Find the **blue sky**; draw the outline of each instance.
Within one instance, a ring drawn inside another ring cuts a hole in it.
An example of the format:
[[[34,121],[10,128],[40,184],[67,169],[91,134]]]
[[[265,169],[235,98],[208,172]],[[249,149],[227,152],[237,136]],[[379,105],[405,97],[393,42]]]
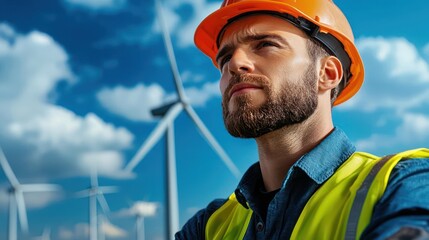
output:
[[[174,99],[176,95],[152,1],[122,0],[0,0],[0,143],[13,170],[22,183],[52,183],[61,185],[63,190],[59,193],[25,195],[28,209],[29,234],[27,238],[40,236],[46,227],[51,228],[51,239],[86,239],[85,232],[88,227],[88,199],[74,197],[73,193],[89,188],[89,167],[97,162],[100,186],[118,186],[119,193],[105,195],[111,211],[105,233],[107,239],[135,239],[132,206],[138,201],[156,202],[158,207],[155,215],[145,219],[147,239],[164,239],[164,139],[157,144],[130,174],[123,169],[159,121],[150,115],[150,110]],[[429,2],[422,0],[407,2],[397,0],[359,1],[336,0],[353,26],[356,42],[366,67],[365,84],[355,98],[334,110],[335,125],[343,129],[360,150],[380,155],[429,145],[429,32],[426,25]],[[203,17],[219,7],[220,1],[198,0],[164,0],[165,13],[186,94],[194,109],[243,174],[251,163],[258,160],[254,141],[231,138],[223,127],[218,86],[219,73],[207,58],[193,46],[193,34],[195,27]],[[177,172],[179,193],[180,225],[215,198],[228,196],[238,182],[203,138],[186,114],[182,113],[175,122]],[[6,190],[9,186],[4,174],[0,171],[0,239],[6,239],[8,196]]]

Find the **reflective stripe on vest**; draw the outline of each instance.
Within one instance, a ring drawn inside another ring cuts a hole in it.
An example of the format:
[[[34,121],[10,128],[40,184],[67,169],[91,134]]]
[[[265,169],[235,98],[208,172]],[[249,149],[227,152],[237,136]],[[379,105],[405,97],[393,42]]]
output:
[[[358,239],[365,228],[369,224],[374,206],[383,194],[386,188],[391,171],[399,161],[411,158],[429,158],[429,149],[416,149],[403,152],[389,157],[381,158],[366,153],[356,152],[346,162],[342,164],[332,176],[316,191],[306,204],[292,232],[291,239],[330,239],[346,239],[346,231],[348,239]],[[234,239],[243,239],[249,224],[253,210],[244,208],[236,199],[233,193],[226,203],[213,213],[207,222],[205,232],[207,240]],[[366,178],[374,180],[368,184],[364,182]],[[362,198],[362,192],[367,193]]]

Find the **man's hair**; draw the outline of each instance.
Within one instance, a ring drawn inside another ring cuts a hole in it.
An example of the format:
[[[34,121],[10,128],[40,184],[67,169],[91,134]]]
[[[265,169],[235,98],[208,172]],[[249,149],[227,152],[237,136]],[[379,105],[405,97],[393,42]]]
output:
[[[324,49],[320,43],[311,38],[310,37],[307,41],[306,46],[307,44],[307,50],[310,57],[314,64],[321,58],[326,57],[331,55]],[[332,106],[338,95],[339,85],[337,87],[331,90],[331,104]]]

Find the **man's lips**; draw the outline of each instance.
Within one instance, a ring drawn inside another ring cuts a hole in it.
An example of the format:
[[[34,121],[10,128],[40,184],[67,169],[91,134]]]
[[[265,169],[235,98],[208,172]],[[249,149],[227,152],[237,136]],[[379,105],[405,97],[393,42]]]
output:
[[[237,84],[236,84],[231,88],[229,92],[229,96],[230,98],[235,94],[246,90],[257,89],[262,89],[262,87],[255,84],[247,83],[239,83]]]

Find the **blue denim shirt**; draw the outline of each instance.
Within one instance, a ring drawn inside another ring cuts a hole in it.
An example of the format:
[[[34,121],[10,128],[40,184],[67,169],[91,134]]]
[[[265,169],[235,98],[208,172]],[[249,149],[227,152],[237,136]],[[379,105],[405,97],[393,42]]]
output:
[[[336,170],[340,165],[348,159],[355,150],[355,148],[344,133],[337,128],[311,151],[304,155],[290,168],[281,188],[275,195],[266,208],[261,200],[262,178],[259,163],[252,165],[243,176],[235,192],[238,201],[246,207],[246,202],[254,212],[244,239],[289,239],[298,218],[307,201],[313,194]],[[392,172],[386,192],[375,207],[370,224],[363,233],[361,239],[385,239],[394,234],[404,226],[409,226],[421,230],[416,236],[424,236],[429,230],[429,159],[411,159],[399,163]],[[219,199],[213,201],[204,209],[195,214],[176,235],[176,239],[205,239],[205,224],[212,213],[222,206],[226,199]]]

